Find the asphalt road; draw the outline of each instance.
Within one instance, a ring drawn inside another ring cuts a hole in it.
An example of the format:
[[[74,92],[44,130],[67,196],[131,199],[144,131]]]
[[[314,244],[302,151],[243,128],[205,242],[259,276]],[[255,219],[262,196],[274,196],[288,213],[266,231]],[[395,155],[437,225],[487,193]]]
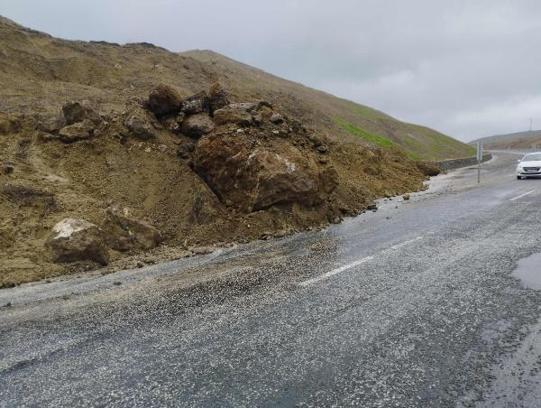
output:
[[[513,172],[516,156],[500,153],[496,159],[484,166],[482,186],[476,186],[476,169],[463,169],[435,179],[427,192],[413,195],[410,201],[395,199],[382,202],[377,213],[368,213],[322,231],[305,233],[275,241],[258,242],[209,255],[106,276],[95,275],[30,285],[0,291],[0,407],[150,406],[255,407],[285,406],[442,407],[541,407],[541,290],[525,286],[513,273],[519,262],[536,267],[535,254],[541,253],[541,180],[516,181]]]

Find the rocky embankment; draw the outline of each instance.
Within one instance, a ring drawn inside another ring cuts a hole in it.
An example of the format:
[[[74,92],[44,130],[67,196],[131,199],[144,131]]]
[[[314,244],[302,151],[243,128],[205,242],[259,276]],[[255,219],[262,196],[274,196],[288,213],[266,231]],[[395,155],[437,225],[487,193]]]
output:
[[[264,101],[233,102],[228,92],[218,82],[207,91],[183,99],[173,87],[161,85],[152,90],[146,99],[127,101],[124,111],[109,110],[86,101],[75,101],[64,104],[55,116],[0,114],[1,173],[0,178],[0,208],[5,215],[0,226],[0,287],[68,272],[101,267],[129,267],[206,251],[202,246],[278,236],[339,221],[345,216],[357,214],[367,208],[377,196],[391,196],[421,188],[424,177],[434,171],[430,166],[413,163],[402,154],[333,143],[325,136],[276,110],[271,103]]]

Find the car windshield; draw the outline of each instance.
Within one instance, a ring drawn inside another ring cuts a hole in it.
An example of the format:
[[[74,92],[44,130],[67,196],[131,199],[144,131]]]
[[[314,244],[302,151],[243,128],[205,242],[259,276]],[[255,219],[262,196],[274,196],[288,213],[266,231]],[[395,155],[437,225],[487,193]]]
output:
[[[522,161],[541,161],[541,153],[535,153],[533,154],[529,154],[523,157]]]

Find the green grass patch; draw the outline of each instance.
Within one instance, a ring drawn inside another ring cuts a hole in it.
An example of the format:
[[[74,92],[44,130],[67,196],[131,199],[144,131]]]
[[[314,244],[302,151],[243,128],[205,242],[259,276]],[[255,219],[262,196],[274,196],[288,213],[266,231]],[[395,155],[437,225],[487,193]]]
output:
[[[370,133],[359,127],[341,118],[335,118],[335,123],[344,130],[350,134],[358,137],[368,142],[383,148],[391,148],[395,145],[392,141],[380,135]]]

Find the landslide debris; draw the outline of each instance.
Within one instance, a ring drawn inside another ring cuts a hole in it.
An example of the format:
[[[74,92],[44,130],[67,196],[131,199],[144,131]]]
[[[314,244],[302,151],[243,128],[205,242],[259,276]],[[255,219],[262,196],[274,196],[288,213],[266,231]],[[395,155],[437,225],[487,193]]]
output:
[[[107,248],[104,242],[104,238],[102,230],[94,224],[82,219],[66,218],[55,224],[49,237],[46,242],[46,246],[50,248],[53,262],[67,262],[88,261],[95,262],[101,265],[106,265],[108,262]]]
[[[363,211],[379,196],[400,194],[421,188],[425,177],[421,168],[399,151],[389,151],[352,144],[340,144],[277,109],[267,101],[237,101],[217,82],[208,89],[184,98],[171,86],[162,84],[149,91],[146,98],[128,98],[121,108],[74,100],[59,106],[55,113],[33,114],[3,113],[0,141],[0,210],[5,215],[0,222],[0,287],[66,273],[102,267],[138,267],[142,264],[198,252],[212,244],[240,242],[324,226]]]

